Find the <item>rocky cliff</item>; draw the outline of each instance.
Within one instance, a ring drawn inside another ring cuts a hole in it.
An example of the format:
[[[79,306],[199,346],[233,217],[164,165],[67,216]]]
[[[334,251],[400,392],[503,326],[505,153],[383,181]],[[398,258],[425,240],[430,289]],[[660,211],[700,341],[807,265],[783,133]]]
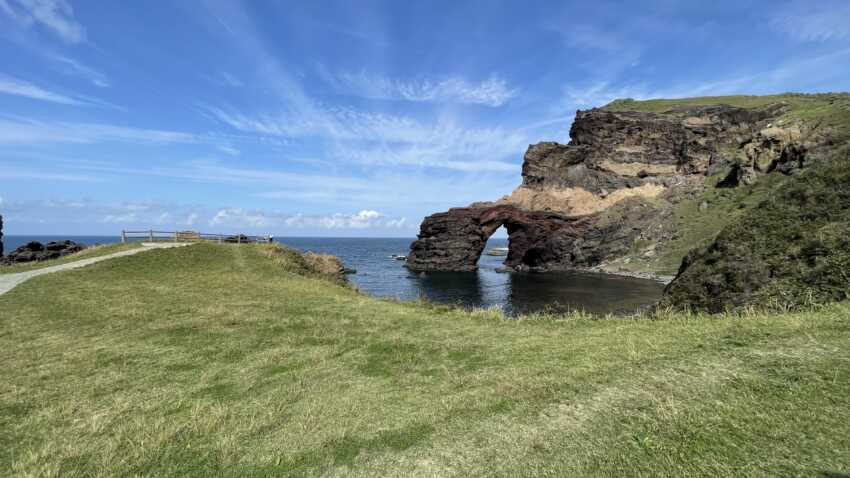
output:
[[[719,175],[728,188],[755,182],[758,176],[778,169],[787,174],[800,167],[806,126],[799,122],[778,122],[790,107],[779,102],[753,108],[718,105],[678,106],[662,112],[591,110],[578,112],[571,129],[569,145],[545,142],[528,147],[522,167],[522,183],[512,194],[494,202],[476,204],[429,216],[423,221],[418,240],[412,244],[407,266],[415,270],[474,270],[487,238],[502,224],[509,232],[509,254],[505,264],[515,269],[539,271],[598,266],[624,268],[615,262],[637,256],[633,262],[648,272],[673,272],[683,254],[658,265],[642,259],[662,257],[668,244],[684,234],[674,218],[679,204],[705,190],[707,178]]]
[[[431,215],[423,221],[417,241],[412,244],[407,266],[415,271],[474,270],[488,238],[502,225],[508,230],[509,252],[504,265],[517,270],[540,271],[587,268],[630,274],[676,274],[684,256],[694,247],[709,244],[721,230],[738,220],[770,195],[785,179],[798,177],[817,156],[808,153],[845,137],[850,123],[848,94],[829,95],[785,95],[770,97],[738,97],[638,102],[624,99],[597,109],[577,112],[568,144],[545,142],[530,146],[524,156],[521,185],[508,196],[492,202],[484,202]]]

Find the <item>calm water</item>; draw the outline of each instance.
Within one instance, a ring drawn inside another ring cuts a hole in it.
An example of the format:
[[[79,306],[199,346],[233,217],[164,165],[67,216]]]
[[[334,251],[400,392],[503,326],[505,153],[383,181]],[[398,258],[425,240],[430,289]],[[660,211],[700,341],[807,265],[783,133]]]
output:
[[[495,272],[505,258],[482,255],[477,272],[463,273],[413,273],[403,266],[404,262],[391,259],[392,254],[406,255],[412,239],[383,238],[379,239],[341,238],[276,238],[279,242],[304,251],[324,252],[338,256],[346,266],[358,270],[348,278],[361,290],[375,296],[409,300],[421,297],[437,302],[479,307],[499,307],[509,314],[525,313],[549,309],[558,310],[581,309],[598,314],[631,312],[654,303],[660,296],[663,286],[655,281],[598,274],[580,273],[550,273],[542,274],[512,273],[508,274]],[[6,236],[4,240],[7,252],[31,240],[46,241],[68,239],[87,244],[103,244],[119,242],[119,237],[103,236]],[[487,247],[507,247],[507,239],[491,239]]]

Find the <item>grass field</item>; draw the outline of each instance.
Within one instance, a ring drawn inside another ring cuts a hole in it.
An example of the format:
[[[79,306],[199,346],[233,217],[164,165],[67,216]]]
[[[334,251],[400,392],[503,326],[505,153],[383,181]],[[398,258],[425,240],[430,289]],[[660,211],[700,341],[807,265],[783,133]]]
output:
[[[505,319],[493,311],[470,312],[424,304],[376,300],[303,273],[292,261],[271,259],[261,246],[201,244],[179,249],[157,250],[33,279],[0,298],[0,469],[13,476],[825,476],[846,476],[850,468],[850,304],[838,304],[815,311],[773,316],[673,316],[655,320],[592,320],[583,316]]]
[[[128,243],[124,244],[120,244],[102,245],[89,247],[77,253],[53,260],[17,264],[6,266],[0,266],[0,274],[6,274],[30,271],[52,266],[73,262],[84,259],[92,258],[141,247],[141,243]]]

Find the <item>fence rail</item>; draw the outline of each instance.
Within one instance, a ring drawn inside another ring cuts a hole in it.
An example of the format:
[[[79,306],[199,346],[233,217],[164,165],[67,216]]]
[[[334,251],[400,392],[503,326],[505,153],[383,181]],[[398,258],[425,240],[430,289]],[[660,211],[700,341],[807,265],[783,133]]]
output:
[[[268,235],[262,236],[249,236],[242,234],[215,234],[203,233],[192,231],[159,231],[155,230],[135,231],[127,231],[121,230],[121,242],[125,243],[137,241],[144,242],[201,242],[205,241],[209,242],[228,243],[269,243],[273,242],[273,236]]]

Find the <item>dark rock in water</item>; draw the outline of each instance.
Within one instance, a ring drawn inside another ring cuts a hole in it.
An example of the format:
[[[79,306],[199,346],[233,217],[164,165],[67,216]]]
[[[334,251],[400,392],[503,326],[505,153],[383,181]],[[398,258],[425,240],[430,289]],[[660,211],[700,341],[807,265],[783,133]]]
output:
[[[343,274],[356,274],[357,272],[357,270],[353,268],[350,268],[344,267],[342,271]]]
[[[37,241],[30,242],[16,249],[3,258],[3,263],[7,264],[11,264],[42,261],[55,259],[84,250],[86,246],[69,240],[64,241],[50,242],[45,245]]]
[[[611,234],[610,226],[580,217],[572,217],[544,211],[525,211],[512,206],[501,205],[490,207],[456,208],[427,217],[422,224],[418,240],[412,243],[406,265],[413,271],[471,271],[477,269],[477,263],[486,245],[487,240],[500,226],[504,226],[508,233],[509,250],[504,265],[518,271],[550,271],[597,265],[603,257],[630,246],[639,231],[628,231],[625,235]]]

